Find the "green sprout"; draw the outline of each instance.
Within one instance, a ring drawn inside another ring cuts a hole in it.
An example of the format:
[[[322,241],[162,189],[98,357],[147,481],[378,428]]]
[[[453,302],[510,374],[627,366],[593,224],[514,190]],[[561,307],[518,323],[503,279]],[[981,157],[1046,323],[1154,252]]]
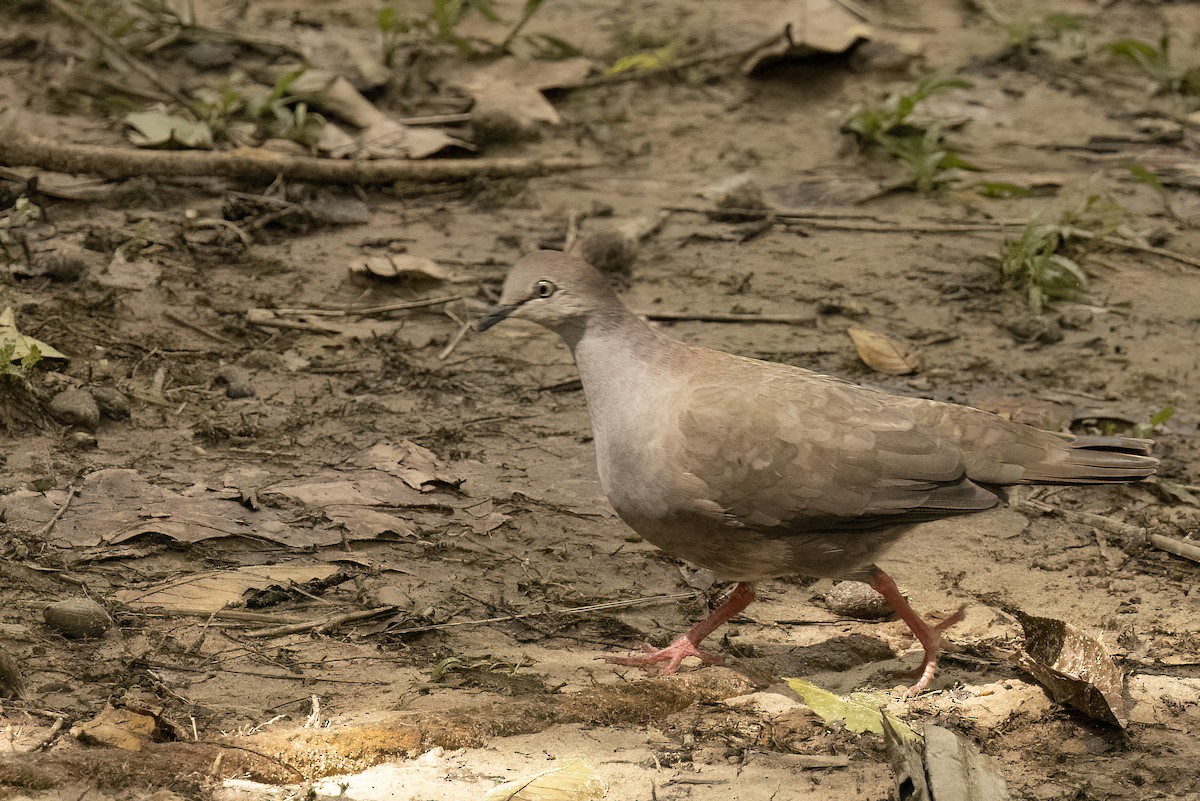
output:
[[[916,120],[913,115],[919,105],[932,96],[959,88],[971,88],[971,83],[955,76],[932,74],[921,78],[910,91],[890,95],[879,103],[858,105],[851,109],[841,125],[842,132],[853,135],[864,152],[880,152],[904,165],[907,170],[901,185],[926,193],[957,181],[963,171],[977,171],[981,168],[966,161],[945,139],[941,122],[937,120]]]

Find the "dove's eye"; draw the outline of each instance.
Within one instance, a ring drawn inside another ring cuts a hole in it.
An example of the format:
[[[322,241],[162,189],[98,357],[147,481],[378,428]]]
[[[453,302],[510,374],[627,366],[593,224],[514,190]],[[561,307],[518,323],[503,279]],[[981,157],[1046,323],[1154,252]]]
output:
[[[547,298],[554,294],[557,288],[553,282],[544,279],[537,281],[534,285],[533,290],[536,297],[541,298]]]

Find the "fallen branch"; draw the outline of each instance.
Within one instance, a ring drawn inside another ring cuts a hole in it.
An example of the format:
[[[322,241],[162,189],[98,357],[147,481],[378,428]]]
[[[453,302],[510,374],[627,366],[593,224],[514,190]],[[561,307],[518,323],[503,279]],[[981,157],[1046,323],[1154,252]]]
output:
[[[144,176],[199,176],[233,178],[249,181],[271,181],[277,178],[331,184],[366,185],[386,184],[401,181],[437,182],[487,177],[527,176],[599,166],[597,162],[568,158],[533,159],[529,158],[407,160],[403,159],[345,160],[295,156],[260,149],[242,148],[231,151],[193,151],[143,150],[121,147],[66,143],[22,133],[10,127],[0,135],[0,162],[8,166],[31,166],[57,172],[100,175],[111,180]]]
[[[40,540],[46,537],[65,513],[71,504],[73,500],[79,492],[79,486],[73,486],[69,489],[67,498],[46,524],[35,533],[35,539]]]
[[[1200,545],[1174,538],[1156,534],[1152,534],[1148,538],[1149,544],[1168,553],[1200,563]]]
[[[1019,508],[1057,516],[1068,521],[1093,526],[1107,532],[1141,542],[1146,540],[1146,530],[1138,526],[1134,526],[1112,518],[1087,512],[1080,512],[1064,509],[1033,499],[1018,499],[1015,504]]]
[[[328,615],[317,619],[276,627],[271,629],[248,632],[241,635],[248,638],[270,638],[310,631],[324,631],[336,628],[343,624],[381,616],[395,612],[399,608],[395,606],[385,606],[372,609],[332,615]]]
[[[577,607],[528,613],[505,615],[488,618],[428,625],[401,629],[389,629],[388,635],[401,635],[475,625],[482,625],[552,615],[565,615],[628,607],[637,605],[696,597],[698,593],[690,592],[637,598],[633,599],[600,603]]]
[[[391,312],[424,308],[448,303],[462,299],[460,295],[453,295],[381,305],[372,307],[358,308],[351,307],[334,309],[324,308],[286,308],[266,310],[278,315],[298,315],[326,317],[368,316]]]
[[[803,315],[740,313],[701,313],[657,311],[653,312],[638,312],[641,316],[653,321],[676,322],[746,323],[782,324],[804,326],[813,326],[817,322],[813,316]]]

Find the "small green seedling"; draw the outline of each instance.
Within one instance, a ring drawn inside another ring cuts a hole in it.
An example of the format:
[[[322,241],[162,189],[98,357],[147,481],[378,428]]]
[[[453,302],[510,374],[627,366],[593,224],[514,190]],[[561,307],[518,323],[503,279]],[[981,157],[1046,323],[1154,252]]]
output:
[[[1109,42],[1103,46],[1102,50],[1114,56],[1127,60],[1135,65],[1158,86],[1159,92],[1179,95],[1190,100],[1194,106],[1200,99],[1200,66],[1195,65],[1184,67],[1173,63],[1170,48],[1170,37],[1164,34],[1156,45],[1137,39],[1128,39]]]
[[[1087,288],[1087,277],[1078,263],[1059,252],[1066,242],[1061,226],[1030,222],[1016,239],[1006,239],[1002,245],[999,258],[1002,278],[1007,285],[1025,293],[1030,307],[1034,313],[1040,314],[1049,301],[1060,299],[1077,299]]]
[[[900,185],[925,193],[957,181],[963,171],[978,171],[978,167],[968,162],[946,142],[941,121],[933,120],[917,121],[913,115],[920,104],[935,95],[959,88],[971,88],[971,83],[955,76],[933,74],[922,77],[910,91],[890,95],[880,103],[856,105],[842,123],[841,130],[854,136],[863,152],[880,152],[906,166],[906,173]]]
[[[580,55],[579,49],[560,38],[544,34],[523,34],[523,30],[546,0],[525,0],[518,20],[509,28],[499,43],[476,37],[468,37],[459,32],[458,27],[473,12],[492,23],[502,23],[490,0],[433,0],[429,14],[402,16],[390,2],[384,2],[378,8],[375,23],[380,36],[381,53],[384,64],[390,67],[396,66],[397,54],[406,47],[421,47],[436,43],[453,45],[464,58],[493,57],[511,52],[514,43],[519,39],[527,42],[538,58],[557,59]]]
[[[1141,438],[1147,438],[1154,434],[1174,416],[1176,410],[1173,405],[1168,405],[1160,410],[1150,417],[1148,422],[1135,424],[1132,429],[1131,436]]]
[[[16,350],[16,342],[10,341],[0,346],[0,380],[14,380],[22,382],[26,380],[32,371],[42,359],[41,350],[35,345],[30,345],[27,354],[18,360],[14,361]]]
[[[997,6],[988,0],[972,0],[971,4],[1004,32],[1007,46],[1011,52],[1023,59],[1028,59],[1043,43],[1062,40],[1066,34],[1081,30],[1088,20],[1087,16],[1055,12],[1040,14],[1027,4],[1012,12],[1001,11]]]

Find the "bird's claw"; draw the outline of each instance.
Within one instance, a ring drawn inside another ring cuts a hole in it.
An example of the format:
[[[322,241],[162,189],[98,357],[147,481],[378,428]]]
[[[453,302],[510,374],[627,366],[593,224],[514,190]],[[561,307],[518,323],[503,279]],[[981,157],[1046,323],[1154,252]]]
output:
[[[645,667],[655,664],[662,663],[661,675],[666,676],[674,674],[686,657],[695,657],[707,664],[722,664],[726,660],[721,655],[701,650],[684,634],[665,648],[657,649],[646,643],[642,647],[646,654],[642,656],[608,656],[604,657],[607,662],[624,666]]]

